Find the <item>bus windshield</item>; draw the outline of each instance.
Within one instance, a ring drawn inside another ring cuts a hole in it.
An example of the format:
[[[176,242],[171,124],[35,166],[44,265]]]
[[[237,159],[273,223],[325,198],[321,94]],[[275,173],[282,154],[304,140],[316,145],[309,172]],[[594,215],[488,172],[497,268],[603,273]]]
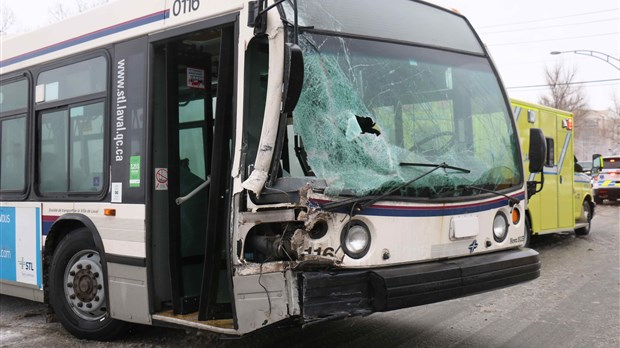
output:
[[[469,173],[446,170],[436,171],[398,191],[402,196],[425,197],[454,197],[481,193],[467,188],[474,186],[492,190],[502,190],[522,185],[520,156],[516,134],[497,79],[487,59],[481,56],[438,49],[306,31],[298,39],[304,54],[305,76],[302,94],[293,114],[294,131],[302,140],[308,163],[315,175],[328,183],[327,194],[349,194],[356,195],[379,194],[423,174],[428,168],[414,164],[446,164],[467,169]]]

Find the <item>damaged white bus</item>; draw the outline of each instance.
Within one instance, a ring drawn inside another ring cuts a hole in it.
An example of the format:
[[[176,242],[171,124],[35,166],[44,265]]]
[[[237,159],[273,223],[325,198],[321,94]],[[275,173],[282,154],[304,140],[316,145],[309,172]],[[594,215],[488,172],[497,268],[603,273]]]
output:
[[[3,40],[0,88],[0,249],[0,293],[48,303],[65,328],[79,338],[106,340],[123,333],[129,323],[189,327],[240,336],[262,328],[311,323],[438,302],[516,284],[539,277],[539,254],[523,247],[525,200],[537,187],[525,181],[518,135],[503,86],[483,44],[463,16],[421,1],[315,0],[252,1],[230,0],[156,0],[144,2],[120,0],[40,30]],[[544,136],[533,130],[528,158],[531,172],[540,172],[544,158]]]

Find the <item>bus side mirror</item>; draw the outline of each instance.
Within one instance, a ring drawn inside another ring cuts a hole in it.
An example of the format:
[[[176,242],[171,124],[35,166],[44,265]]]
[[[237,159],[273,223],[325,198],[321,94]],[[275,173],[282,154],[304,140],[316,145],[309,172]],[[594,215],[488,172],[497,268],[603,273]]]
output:
[[[247,26],[254,28],[255,35],[262,34],[266,33],[266,28],[267,16],[266,11],[263,11],[265,6],[265,2],[258,0],[260,1],[250,1],[248,4],[248,19]]]
[[[543,170],[546,158],[547,149],[546,144],[546,140],[543,133],[541,129],[535,128],[531,128],[530,131],[529,159],[529,169],[530,173],[536,173],[543,172]]]
[[[297,44],[286,43],[284,52],[285,56],[284,65],[284,81],[283,104],[282,112],[288,114],[293,111],[300,97],[303,85],[304,75],[304,67],[303,54],[301,49]]]

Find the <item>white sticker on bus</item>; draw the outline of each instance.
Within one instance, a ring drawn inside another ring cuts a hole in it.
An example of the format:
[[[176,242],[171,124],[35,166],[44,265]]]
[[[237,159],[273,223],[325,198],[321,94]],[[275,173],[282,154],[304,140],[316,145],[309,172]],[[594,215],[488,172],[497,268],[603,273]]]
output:
[[[168,190],[168,173],[167,168],[155,168],[155,190]]]
[[[112,182],[111,187],[112,193],[111,202],[116,203],[121,203],[122,201],[122,183],[120,182]]]

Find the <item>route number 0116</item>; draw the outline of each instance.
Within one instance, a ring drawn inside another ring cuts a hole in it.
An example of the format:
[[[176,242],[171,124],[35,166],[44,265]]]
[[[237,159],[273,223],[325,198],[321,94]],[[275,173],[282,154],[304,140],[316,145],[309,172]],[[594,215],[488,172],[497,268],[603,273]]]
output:
[[[176,0],[173,2],[172,11],[174,16],[178,16],[182,14],[185,14],[190,13],[199,9],[200,5],[200,0]]]

